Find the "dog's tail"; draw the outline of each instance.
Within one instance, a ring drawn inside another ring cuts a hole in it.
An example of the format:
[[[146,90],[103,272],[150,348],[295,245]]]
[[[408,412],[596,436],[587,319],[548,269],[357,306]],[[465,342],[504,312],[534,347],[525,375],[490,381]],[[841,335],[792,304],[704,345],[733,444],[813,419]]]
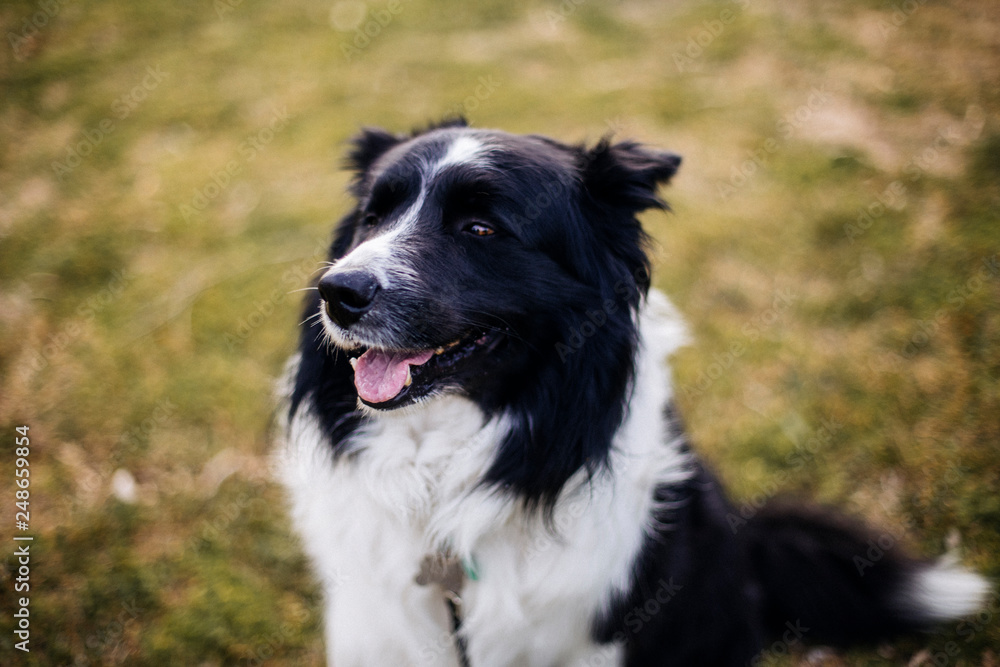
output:
[[[747,522],[740,534],[760,589],[767,629],[775,641],[818,643],[840,646],[873,642],[980,611],[991,588],[984,578],[957,565],[947,557],[934,564],[907,557],[900,542],[904,530],[875,532],[837,515],[816,510],[778,506],[767,507]]]

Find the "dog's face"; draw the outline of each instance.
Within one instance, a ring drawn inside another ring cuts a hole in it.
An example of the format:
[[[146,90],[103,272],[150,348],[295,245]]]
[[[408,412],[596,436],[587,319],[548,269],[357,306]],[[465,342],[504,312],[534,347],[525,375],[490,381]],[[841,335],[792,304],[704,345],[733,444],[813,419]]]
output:
[[[318,281],[323,324],[330,341],[351,355],[359,399],[371,409],[394,409],[439,393],[460,393],[502,404],[507,383],[518,377],[525,382],[538,373],[574,321],[582,324],[590,308],[608,309],[607,299],[619,300],[623,312],[634,306],[646,286],[642,233],[634,219],[635,211],[657,204],[655,184],[670,177],[680,161],[676,156],[648,151],[633,144],[601,145],[590,151],[541,138],[447,125],[405,138],[370,129],[357,138],[351,160],[357,175],[352,190],[357,200],[356,209],[342,221],[332,253],[332,266]]]

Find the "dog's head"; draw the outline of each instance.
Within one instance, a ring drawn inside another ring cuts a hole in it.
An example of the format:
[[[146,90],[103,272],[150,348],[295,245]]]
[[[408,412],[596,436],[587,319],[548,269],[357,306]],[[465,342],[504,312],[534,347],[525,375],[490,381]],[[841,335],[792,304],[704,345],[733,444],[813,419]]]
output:
[[[458,393],[474,399],[489,413],[505,410],[532,424],[528,440],[554,439],[538,411],[543,404],[553,414],[551,428],[574,435],[579,426],[565,422],[593,416],[595,406],[620,400],[631,376],[635,339],[634,311],[650,283],[644,235],[635,214],[650,207],[665,208],[655,191],[675,173],[681,158],[629,142],[615,143],[605,140],[592,147],[566,145],[547,138],[469,128],[460,120],[403,136],[369,128],[355,138],[350,158],[356,207],[340,224],[331,252],[331,267],[318,281],[322,322],[327,339],[351,357],[358,399],[371,410],[390,410],[439,394]],[[620,423],[621,409],[608,419]],[[609,431],[591,422],[585,428]]]
[[[531,375],[524,365],[542,353],[560,358],[576,352],[581,338],[593,327],[605,326],[609,309],[628,311],[649,284],[642,232],[633,215],[649,206],[664,206],[654,193],[658,182],[669,180],[681,160],[675,155],[651,151],[630,143],[602,143],[592,149],[566,146],[546,138],[472,129],[456,122],[404,137],[369,129],[356,138],[350,161],[356,173],[352,190],[358,206],[339,226],[331,266],[318,283],[325,329],[334,343],[354,356],[355,379],[360,399],[371,408],[392,409],[441,392],[490,393],[499,384],[497,375]],[[555,350],[560,341],[570,350]]]

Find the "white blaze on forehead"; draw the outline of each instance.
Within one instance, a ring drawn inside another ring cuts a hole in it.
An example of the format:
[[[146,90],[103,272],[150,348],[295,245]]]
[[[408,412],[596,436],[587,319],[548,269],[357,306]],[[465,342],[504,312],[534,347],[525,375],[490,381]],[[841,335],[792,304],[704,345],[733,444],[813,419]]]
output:
[[[473,137],[469,136],[458,136],[451,144],[443,157],[435,164],[434,169],[435,172],[449,165],[470,162],[474,161],[485,149],[485,145],[481,142]]]

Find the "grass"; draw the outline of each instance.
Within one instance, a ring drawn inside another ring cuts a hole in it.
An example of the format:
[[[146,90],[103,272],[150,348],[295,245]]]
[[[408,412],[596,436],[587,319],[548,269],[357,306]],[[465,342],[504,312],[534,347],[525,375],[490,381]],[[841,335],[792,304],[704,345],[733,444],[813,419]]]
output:
[[[406,1],[399,4],[338,2],[39,3],[13,0],[0,8],[5,43],[0,52],[0,421],[6,435],[23,423],[31,427],[31,654],[17,654],[16,664],[318,664],[322,655],[317,590],[286,522],[282,494],[268,476],[273,381],[294,344],[300,288],[316,268],[332,222],[347,206],[339,163],[346,139],[365,123],[401,130],[458,110],[478,125],[591,141],[610,130],[682,153],[685,164],[668,194],[675,212],[644,220],[658,241],[655,282],[671,294],[692,325],[695,343],[675,359],[679,401],[698,448],[720,473],[740,504],[787,491],[848,507],[928,557],[955,547],[965,563],[1000,577],[1000,279],[995,263],[1000,242],[1000,15],[985,3],[888,3],[659,3]],[[811,657],[828,665],[997,665],[1000,630],[994,611],[874,651]],[[0,635],[5,656],[11,654],[14,560],[5,548]],[[357,48],[355,26],[378,32]],[[14,494],[12,475],[2,482],[5,498]],[[680,59],[693,42],[701,53]]]

